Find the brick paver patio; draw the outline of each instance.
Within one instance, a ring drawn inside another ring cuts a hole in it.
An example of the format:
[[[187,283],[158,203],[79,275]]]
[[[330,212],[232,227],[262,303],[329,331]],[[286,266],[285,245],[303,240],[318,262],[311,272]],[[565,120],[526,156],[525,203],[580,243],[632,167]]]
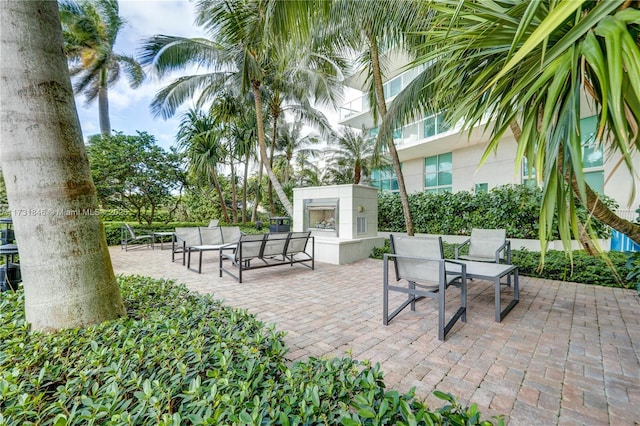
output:
[[[493,284],[476,280],[470,282],[467,323],[455,325],[444,343],[438,340],[436,328],[437,308],[432,300],[419,301],[415,314],[407,310],[386,326],[382,326],[382,262],[370,259],[342,266],[317,263],[314,272],[301,266],[268,268],[248,272],[242,285],[227,276],[218,278],[216,253],[204,253],[202,275],[189,271],[179,262],[172,263],[170,250],[141,250],[125,252],[113,246],[110,250],[115,273],[144,275],[175,280],[198,292],[211,293],[231,306],[248,310],[264,321],[287,333],[285,340],[290,349],[289,358],[293,360],[315,357],[341,356],[350,353],[353,358],[380,362],[387,386],[404,392],[415,386],[417,397],[425,399],[431,407],[443,404],[431,395],[435,389],[452,393],[464,404],[476,403],[485,417],[503,413],[508,425],[640,425],[640,300],[634,291],[521,277],[520,302],[500,324],[493,321]],[[504,301],[513,297],[507,289]]]

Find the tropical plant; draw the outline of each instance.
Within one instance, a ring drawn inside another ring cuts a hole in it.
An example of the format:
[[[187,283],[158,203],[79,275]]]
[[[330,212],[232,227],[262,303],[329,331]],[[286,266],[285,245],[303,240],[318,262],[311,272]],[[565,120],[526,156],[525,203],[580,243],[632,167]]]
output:
[[[540,212],[540,238],[543,246],[553,231],[553,216],[557,215],[560,235],[568,252],[571,235],[578,237],[578,222],[574,195],[595,217],[640,243],[640,227],[615,215],[587,185],[584,178],[579,120],[586,111],[582,97],[587,97],[594,108],[598,119],[597,142],[619,153],[630,173],[638,173],[637,163],[633,163],[632,156],[640,146],[637,129],[640,122],[640,7],[637,2],[621,0],[593,1],[581,0],[539,1],[509,0],[498,2],[462,0],[427,2],[420,16],[429,26],[422,54],[414,63],[430,65],[396,97],[380,130],[380,137],[388,135],[399,122],[406,123],[426,111],[447,110],[449,122],[461,122],[464,130],[491,121],[491,137],[482,161],[496,149],[503,135],[511,128],[518,143],[516,169],[524,157],[545,191]]]
[[[292,215],[292,206],[269,164],[263,118],[263,107],[264,85],[275,72],[275,51],[293,40],[302,40],[302,33],[308,34],[310,16],[316,12],[315,6],[324,2],[284,2],[276,0],[255,1],[239,0],[202,0],[196,4],[196,24],[205,28],[209,32],[211,39],[192,39],[162,35],[157,35],[146,41],[143,47],[142,62],[151,65],[161,76],[175,69],[183,69],[191,63],[209,67],[209,73],[179,77],[158,93],[152,105],[157,113],[166,117],[171,116],[179,105],[199,93],[197,104],[203,105],[212,100],[220,88],[229,80],[234,79],[244,93],[249,92],[253,94],[256,117],[257,135],[261,161],[287,214]]]
[[[123,72],[128,78],[131,88],[136,88],[141,84],[145,77],[142,67],[133,57],[113,51],[116,39],[126,22],[119,14],[118,0],[60,0],[59,11],[63,29],[65,52],[69,60],[69,70],[75,81],[74,89],[76,93],[83,93],[88,104],[98,99],[101,135],[110,135],[111,131],[109,112],[108,89],[119,80]]]
[[[355,131],[351,128],[345,127],[339,135],[334,138],[333,148],[329,148],[327,152],[329,156],[325,176],[331,183],[338,184],[347,184],[345,183],[359,184],[362,178],[368,178],[374,158],[374,147],[370,140],[365,140],[362,134]]]
[[[0,115],[2,123],[0,143],[0,164],[6,184],[7,196],[13,216],[16,240],[20,246],[21,273],[23,278],[26,320],[30,330],[54,331],[63,328],[84,327],[126,315],[111,263],[103,227],[97,214],[97,200],[79,125],[66,59],[60,48],[64,43],[56,2],[4,1],[0,3],[0,27],[12,30],[2,32],[3,65],[0,69]]]
[[[330,26],[339,28],[334,39],[329,39],[348,52],[354,52],[358,54],[356,62],[357,66],[356,73],[363,73],[365,77],[366,91],[375,123],[387,115],[387,106],[383,86],[383,79],[386,64],[397,50],[408,45],[408,36],[415,26],[414,1],[381,0],[366,2],[355,0],[335,0],[328,16]],[[378,138],[378,145],[386,147],[397,179],[399,192],[401,196],[407,234],[414,235],[414,227],[400,160],[393,139],[388,133]]]
[[[174,150],[167,152],[156,144],[155,137],[145,132],[139,132],[135,135],[125,135],[120,131],[111,136],[95,135],[89,138],[87,149],[93,179],[96,184],[98,199],[104,208],[120,207],[131,211],[140,224],[144,220],[148,225],[155,220],[160,207],[167,205],[172,199],[172,194],[181,193],[185,182],[185,177],[181,167],[181,158]]]
[[[217,195],[223,220],[228,224],[230,220],[218,174],[218,165],[224,162],[226,155],[226,150],[223,144],[222,137],[223,130],[216,123],[212,115],[199,110],[191,109],[184,114],[179,126],[177,137],[178,146],[183,152],[188,164],[188,168],[191,173],[196,175],[195,187],[207,187],[212,183]]]
[[[276,141],[276,158],[282,159],[283,179],[283,183],[287,185],[295,173],[292,162],[299,157],[306,159],[313,159],[318,158],[321,150],[311,147],[320,143],[318,135],[308,132],[303,134],[304,128],[303,123],[297,121],[293,123],[286,123],[280,127],[278,137]]]

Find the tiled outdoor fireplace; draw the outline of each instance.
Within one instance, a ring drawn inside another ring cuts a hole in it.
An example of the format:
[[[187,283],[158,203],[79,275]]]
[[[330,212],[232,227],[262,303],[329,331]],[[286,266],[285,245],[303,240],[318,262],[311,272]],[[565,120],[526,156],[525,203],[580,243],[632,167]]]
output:
[[[317,261],[335,264],[341,264],[350,263],[368,257],[373,247],[383,245],[385,239],[377,237],[377,188],[363,185],[336,185],[330,186],[299,188],[294,188],[294,216],[293,225],[294,231],[311,231],[315,238],[315,255]]]

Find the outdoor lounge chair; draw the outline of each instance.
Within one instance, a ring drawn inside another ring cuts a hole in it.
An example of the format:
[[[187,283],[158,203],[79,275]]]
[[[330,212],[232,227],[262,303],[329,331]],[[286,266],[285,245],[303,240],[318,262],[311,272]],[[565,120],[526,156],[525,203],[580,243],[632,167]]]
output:
[[[500,263],[503,261],[511,265],[511,255],[510,242],[506,238],[506,233],[505,229],[481,229],[473,228],[470,238],[455,247],[455,258],[474,261],[491,262]],[[460,255],[460,249],[468,245],[468,255]]]
[[[415,311],[415,302],[421,298],[428,297],[438,301],[438,340],[444,340],[447,334],[459,318],[466,323],[467,288],[466,275],[466,266],[461,263],[444,259],[441,238],[430,238],[390,235],[392,254],[384,254],[383,267],[383,324],[386,325],[405,308],[410,305],[412,311]],[[452,317],[447,321],[445,312],[446,292],[448,287],[457,281],[461,290],[460,305]],[[404,293],[408,296],[393,312],[389,313],[389,293],[392,291]],[[389,283],[389,260],[394,260],[394,267],[397,281],[406,280],[406,286],[394,285]],[[447,271],[448,263],[455,267],[449,268],[455,272]]]
[[[125,225],[121,230],[121,248],[127,251],[130,249],[135,249],[147,247],[147,248],[153,245],[153,237],[150,233],[142,235],[136,234],[129,224],[125,224]]]
[[[506,239],[506,229],[485,229],[473,228],[470,238],[455,247],[455,259],[484,262],[501,263],[511,264],[511,254],[510,241]],[[468,254],[464,255],[460,254],[460,250],[468,244]],[[511,286],[511,275],[508,275],[506,285]]]

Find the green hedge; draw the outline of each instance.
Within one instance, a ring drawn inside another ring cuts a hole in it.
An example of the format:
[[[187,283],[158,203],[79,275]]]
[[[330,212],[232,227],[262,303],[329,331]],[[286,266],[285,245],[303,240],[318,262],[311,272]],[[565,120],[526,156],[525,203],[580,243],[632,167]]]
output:
[[[148,233],[154,231],[158,232],[169,231],[174,231],[176,227],[208,226],[208,223],[198,222],[174,222],[166,224],[159,222],[155,222],[150,225],[143,224],[143,225],[129,221],[125,222],[104,222],[104,227],[108,246],[117,245],[121,244],[122,233],[122,229],[127,222],[136,233],[138,234]]]
[[[123,226],[127,223],[130,225],[136,234],[148,233],[153,231],[157,232],[170,231],[174,231],[176,227],[208,226],[208,221],[206,222],[175,222],[165,223],[155,222],[150,225],[140,224],[130,222],[104,222],[105,231],[108,245],[111,246],[120,244]],[[254,223],[249,222],[243,225],[237,224],[235,225],[240,226],[242,232],[246,234],[259,233],[268,231],[268,226],[263,228],[262,230],[256,230]],[[165,237],[168,242],[170,237]]]
[[[564,251],[551,250],[547,251],[543,270],[539,270],[540,258],[540,253],[523,249],[512,249],[512,263],[518,266],[520,275],[550,279],[613,287],[628,288],[636,288],[636,282],[628,273],[626,266],[630,253],[610,252],[605,256],[591,256],[582,250],[576,250],[572,252],[573,260],[573,269],[571,265],[571,261]],[[374,248],[370,257],[382,260],[384,253],[390,253],[390,242],[386,238],[384,247]],[[455,255],[455,244],[443,243],[443,247],[445,258],[453,259]],[[619,279],[612,273],[611,265],[617,273]]]
[[[121,287],[129,318],[112,321],[83,329],[73,329],[47,334],[30,331],[24,317],[23,292],[0,293],[0,425],[182,425],[195,424],[224,425],[255,424],[308,425],[315,424],[370,425],[493,424],[482,420],[475,407],[463,408],[448,394],[437,392],[436,396],[446,400],[442,408],[430,411],[412,395],[386,389],[382,373],[377,366],[347,358],[314,359],[289,365],[282,333],[269,328],[245,311],[226,307],[209,296],[196,294],[167,282],[140,277],[120,278]]]
[[[539,235],[539,211],[542,200],[542,193],[540,189],[523,185],[507,185],[494,188],[490,192],[475,194],[464,191],[453,193],[414,193],[409,195],[409,202],[416,233],[444,234],[449,235],[469,235],[472,228],[494,228],[505,229],[509,238],[537,239]],[[379,231],[405,232],[406,230],[401,202],[398,193],[380,192],[378,202],[378,227]],[[597,235],[601,238],[608,238],[609,232],[608,227],[594,219],[593,225]],[[583,220],[587,215],[586,209],[579,207],[578,213]],[[605,203],[611,207],[616,207],[615,202],[605,198]],[[556,240],[558,236],[556,232],[551,238]]]

